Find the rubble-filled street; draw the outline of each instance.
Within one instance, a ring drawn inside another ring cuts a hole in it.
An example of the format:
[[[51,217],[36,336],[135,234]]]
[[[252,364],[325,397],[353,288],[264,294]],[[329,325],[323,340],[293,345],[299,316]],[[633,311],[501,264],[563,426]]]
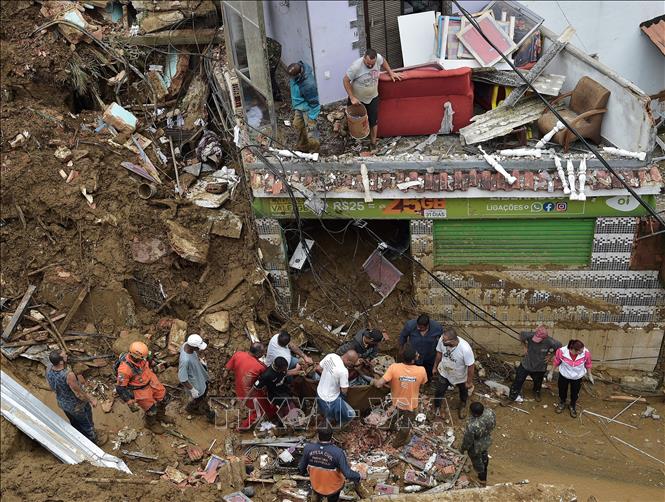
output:
[[[665,172],[665,99],[660,82],[654,92],[588,50],[585,8],[561,1],[564,23],[546,5],[560,2],[103,0],[15,0],[0,3],[0,239],[1,340],[0,497],[7,501],[156,500],[298,502],[327,500],[628,501],[661,500],[665,491],[665,321],[665,232],[662,176]],[[643,49],[664,58],[661,15],[632,28]],[[641,2],[646,19],[658,2]]]

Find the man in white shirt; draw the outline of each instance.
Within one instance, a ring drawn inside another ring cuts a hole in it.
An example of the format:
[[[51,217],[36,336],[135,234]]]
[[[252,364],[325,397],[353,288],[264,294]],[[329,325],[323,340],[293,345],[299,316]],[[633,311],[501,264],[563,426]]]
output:
[[[316,371],[322,375],[317,387],[317,405],[320,413],[329,421],[342,426],[356,417],[353,409],[345,400],[349,385],[349,368],[353,368],[359,359],[356,351],[350,350],[340,356],[334,353],[326,355],[317,366]]]
[[[272,337],[269,342],[265,359],[265,365],[269,368],[277,357],[284,357],[289,363],[289,368],[288,375],[295,375],[300,371],[299,358],[292,355],[293,353],[302,358],[308,365],[313,363],[311,358],[305,355],[303,351],[298,346],[291,342],[291,337],[287,331],[283,330]]]
[[[459,418],[464,419],[467,414],[466,406],[468,395],[473,393],[473,382],[475,358],[470,344],[462,338],[458,337],[454,328],[446,328],[437,345],[434,366],[439,371],[435,383],[435,397],[434,402],[435,414],[439,416],[441,406],[445,393],[450,386],[458,386],[460,399]]]

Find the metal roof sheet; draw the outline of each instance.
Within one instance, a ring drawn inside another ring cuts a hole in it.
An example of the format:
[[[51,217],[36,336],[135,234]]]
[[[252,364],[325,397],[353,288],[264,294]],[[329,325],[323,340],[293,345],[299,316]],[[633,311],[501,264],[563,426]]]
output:
[[[130,470],[122,460],[105,452],[72,427],[66,420],[61,417],[5,372],[0,371],[0,409],[3,416],[28,436],[41,444],[63,462],[69,464],[76,464],[87,461],[96,466],[116,469],[131,474]]]

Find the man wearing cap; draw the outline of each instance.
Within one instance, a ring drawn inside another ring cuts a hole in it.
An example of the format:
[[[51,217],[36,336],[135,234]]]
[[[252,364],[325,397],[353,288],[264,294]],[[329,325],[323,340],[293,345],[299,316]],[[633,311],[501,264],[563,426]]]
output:
[[[358,331],[354,338],[339,347],[336,352],[340,357],[350,350],[354,350],[358,355],[358,359],[357,366],[349,371],[349,386],[369,384],[372,379],[371,375],[364,374],[371,371],[371,360],[375,358],[379,354],[378,347],[380,342],[384,339],[384,335],[380,330],[366,328]]]
[[[524,346],[524,357],[517,369],[515,379],[511,387],[509,395],[509,399],[515,401],[520,394],[526,378],[530,375],[533,381],[533,389],[537,403],[541,401],[541,390],[543,379],[547,369],[547,366],[556,350],[563,346],[560,342],[550,337],[546,327],[541,325],[537,328],[535,332],[521,332],[521,340]]]
[[[204,350],[208,347],[199,334],[191,334],[181,348],[180,353],[178,375],[179,380],[183,387],[188,391],[192,398],[186,407],[186,412],[201,415],[205,415],[210,423],[214,423],[215,419],[215,413],[210,407],[207,399],[208,385],[209,378],[207,368],[203,361],[199,357],[198,352]]]

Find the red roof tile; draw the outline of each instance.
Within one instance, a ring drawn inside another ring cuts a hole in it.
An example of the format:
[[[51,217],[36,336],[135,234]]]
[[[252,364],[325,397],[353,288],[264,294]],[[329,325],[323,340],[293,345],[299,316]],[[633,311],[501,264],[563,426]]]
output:
[[[562,184],[556,171],[526,171],[512,170],[511,175],[517,179],[511,186],[498,172],[488,169],[478,170],[472,169],[429,173],[425,171],[369,171],[370,192],[378,193],[388,190],[397,190],[397,184],[407,181],[422,180],[423,184],[407,189],[406,192],[442,192],[465,191],[472,187],[489,192],[527,191],[546,192],[553,184],[553,190],[562,191]],[[326,171],[318,173],[309,172],[305,175],[295,172],[287,177],[290,182],[299,181],[307,188],[314,191],[347,191],[364,192],[360,173]],[[632,188],[662,185],[662,178],[657,168],[653,166],[634,170],[626,169],[617,170]],[[252,188],[270,194],[286,193],[284,183],[271,173],[267,173],[259,169],[254,169],[250,176]],[[603,169],[589,169],[587,173],[587,187],[594,190],[622,189],[623,185],[613,176]]]

